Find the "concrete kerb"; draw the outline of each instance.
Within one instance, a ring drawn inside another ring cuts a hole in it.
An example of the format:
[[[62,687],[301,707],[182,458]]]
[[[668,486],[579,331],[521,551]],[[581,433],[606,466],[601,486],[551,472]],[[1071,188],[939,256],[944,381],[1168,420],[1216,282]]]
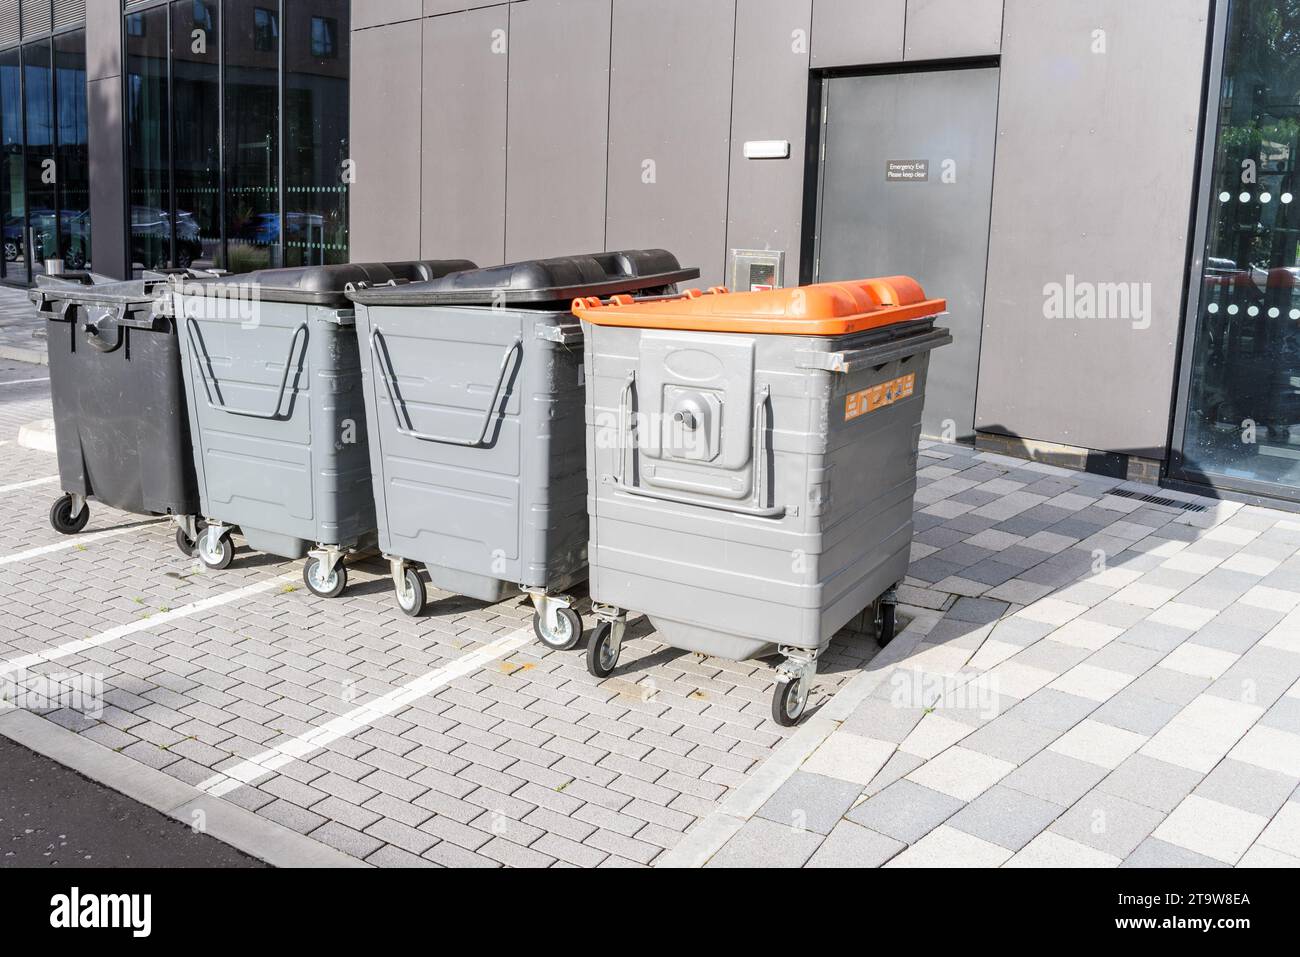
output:
[[[27,349],[9,346],[0,346],[0,359],[3,359],[41,366],[48,366],[48,355],[45,351]]]
[[[734,836],[821,745],[911,654],[924,637],[926,628],[910,626],[874,658],[865,670],[846,683],[820,710],[810,717],[706,817],[696,823],[677,846],[660,857],[654,866],[672,868],[701,868]]]
[[[206,794],[191,786],[81,736],[26,710],[0,712],[0,735],[185,824],[193,827],[197,814],[202,814],[202,832],[278,868],[371,867],[366,863],[212,795]]]

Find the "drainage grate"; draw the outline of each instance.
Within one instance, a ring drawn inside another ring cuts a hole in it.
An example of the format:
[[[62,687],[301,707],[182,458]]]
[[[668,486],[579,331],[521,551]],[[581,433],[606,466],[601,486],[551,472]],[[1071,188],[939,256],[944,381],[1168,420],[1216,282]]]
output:
[[[1112,490],[1107,493],[1114,496],[1138,500],[1148,504],[1169,507],[1191,512],[1204,512],[1208,510],[1207,506],[1201,504],[1176,500],[1150,494],[1120,488]]]

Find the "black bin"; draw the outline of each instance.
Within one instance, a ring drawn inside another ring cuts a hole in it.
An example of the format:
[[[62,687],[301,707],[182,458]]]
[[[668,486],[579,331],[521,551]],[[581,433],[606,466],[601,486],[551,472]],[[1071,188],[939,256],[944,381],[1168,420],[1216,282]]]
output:
[[[167,304],[168,277],[161,273],[125,283],[88,273],[73,273],[57,277],[41,276],[30,295],[47,327],[50,377],[62,495],[51,508],[51,525],[62,534],[76,534],[85,528],[91,514],[86,501],[92,499],[119,510],[146,516],[172,516],[177,520],[177,545],[187,554],[193,554],[198,499],[176,325]]]

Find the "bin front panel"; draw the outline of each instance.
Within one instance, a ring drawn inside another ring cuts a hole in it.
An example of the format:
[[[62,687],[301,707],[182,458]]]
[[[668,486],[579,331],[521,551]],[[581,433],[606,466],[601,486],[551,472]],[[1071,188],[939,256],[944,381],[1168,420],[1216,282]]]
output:
[[[186,377],[194,423],[195,451],[205,517],[240,527],[255,547],[298,558],[314,543],[350,545],[374,532],[374,512],[369,485],[369,463],[358,351],[349,311],[291,303],[257,302],[252,318],[228,307],[219,298],[178,298]]]
[[[178,342],[170,321],[159,319],[154,329],[122,327],[114,349],[99,350],[80,329],[86,308],[78,305],[70,313],[74,321],[50,320],[46,322],[53,408],[61,483],[63,491],[89,496],[111,507],[138,514],[195,514],[198,510],[197,484],[194,473]]]
[[[358,328],[365,358],[367,411],[374,439],[372,457],[381,546],[386,553],[427,564],[434,582],[454,582],[457,591],[487,600],[501,597],[503,585],[544,586],[569,573],[574,559],[585,565],[586,522],[583,496],[581,355],[537,337],[536,324],[557,324],[556,313],[473,307],[358,307]],[[440,579],[439,568],[455,574]]]
[[[588,348],[589,502],[593,512],[591,574],[592,599],[649,614],[667,644],[738,659],[761,654],[780,643],[815,649],[905,574],[911,539],[916,453],[928,358],[926,351],[843,374],[826,371],[806,357],[860,344],[863,337],[823,338],[782,336],[755,336],[753,383],[744,399],[756,417],[748,472],[758,493],[739,500],[701,482],[668,496],[642,480],[648,458],[619,425],[628,406],[629,381],[645,392],[701,383],[702,359],[654,371],[643,368],[648,356],[663,359],[663,353],[645,349],[648,331],[584,325]],[[716,336],[682,332],[706,353]],[[654,408],[660,399],[651,393],[634,397]]]

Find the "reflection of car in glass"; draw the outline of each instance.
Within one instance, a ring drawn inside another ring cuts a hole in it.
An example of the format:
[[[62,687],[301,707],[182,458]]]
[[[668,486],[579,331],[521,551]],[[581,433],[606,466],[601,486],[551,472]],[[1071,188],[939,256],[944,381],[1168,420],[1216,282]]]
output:
[[[132,206],[131,242],[133,259],[149,269],[167,266],[170,256],[170,238],[172,218],[168,211],[156,207]],[[202,256],[201,228],[193,213],[186,211],[177,211],[175,219],[176,245],[175,266],[185,268]]]
[[[56,211],[46,208],[34,208],[29,212],[27,224],[22,215],[9,215],[4,222],[4,257],[11,262],[16,262],[22,257],[26,244],[26,230],[29,224],[37,245],[36,256],[38,260],[50,257],[54,251],[55,235],[54,220]],[[86,265],[90,236],[89,211],[61,210],[60,215],[62,238],[61,255],[69,268],[80,269]]]
[[[319,214],[296,212],[290,212],[285,215],[288,228],[286,238],[289,243],[320,243],[325,226],[325,217]],[[255,245],[268,246],[278,244],[280,237],[280,216],[276,213],[262,213],[254,216],[245,227],[245,238]]]

